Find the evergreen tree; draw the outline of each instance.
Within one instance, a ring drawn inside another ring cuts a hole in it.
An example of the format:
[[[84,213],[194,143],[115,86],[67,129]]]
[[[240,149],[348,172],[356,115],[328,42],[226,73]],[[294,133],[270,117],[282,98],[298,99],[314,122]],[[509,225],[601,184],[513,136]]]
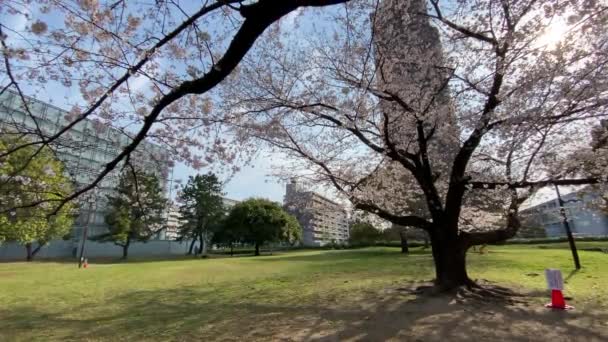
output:
[[[382,232],[373,226],[371,223],[359,221],[352,224],[350,228],[350,234],[349,243],[357,245],[369,245],[374,243],[382,237]]]
[[[111,242],[123,248],[123,259],[127,259],[130,244],[135,241],[147,242],[151,237],[161,229],[164,222],[163,212],[167,204],[167,199],[165,199],[158,179],[155,175],[131,169],[121,175],[116,193],[107,196],[109,211],[105,218],[106,222],[109,226],[109,232],[91,238],[94,240],[104,242]]]
[[[179,232],[179,240],[183,240],[192,239],[188,254],[192,254],[195,243],[199,241],[199,248],[193,253],[206,255],[207,250],[207,246],[213,235],[213,232],[218,229],[220,222],[225,215],[225,209],[223,204],[222,191],[222,184],[214,173],[209,173],[204,175],[191,176],[179,196],[179,201],[181,204],[179,209],[183,222]]]

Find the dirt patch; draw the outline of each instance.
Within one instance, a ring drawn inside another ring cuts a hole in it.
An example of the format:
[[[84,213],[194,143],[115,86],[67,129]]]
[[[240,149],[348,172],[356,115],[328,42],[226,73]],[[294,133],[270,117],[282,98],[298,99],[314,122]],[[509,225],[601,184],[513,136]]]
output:
[[[608,311],[579,308],[566,312],[546,309],[539,294],[528,293],[514,300],[502,301],[481,299],[472,297],[465,298],[450,296],[413,295],[401,287],[387,290],[366,298],[349,307],[335,303],[313,308],[293,307],[274,310],[270,307],[265,308],[267,313],[255,316],[255,323],[250,324],[245,320],[241,319],[226,325],[221,323],[215,327],[222,330],[203,332],[209,339],[218,340],[346,341],[469,341],[473,338],[479,341],[494,341],[498,340],[521,341],[608,341]]]

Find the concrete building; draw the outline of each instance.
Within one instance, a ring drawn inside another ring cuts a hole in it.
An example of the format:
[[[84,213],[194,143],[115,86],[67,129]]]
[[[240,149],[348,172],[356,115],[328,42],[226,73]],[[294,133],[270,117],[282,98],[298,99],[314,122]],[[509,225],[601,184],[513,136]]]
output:
[[[294,179],[286,187],[286,192],[284,203],[286,210],[297,218],[303,230],[302,232],[303,244],[307,246],[322,246],[331,243],[344,243],[348,242],[349,236],[349,223],[347,211],[339,204],[325,197],[311,191],[305,191],[301,187]]]
[[[592,203],[599,199],[598,195],[590,191],[584,191],[562,195],[562,199],[566,202],[564,206],[571,230],[576,235],[586,236],[601,235],[608,235],[608,216],[592,205]],[[563,225],[557,198],[535,205],[520,211],[525,226],[544,228],[547,237],[557,237],[566,235]]]
[[[93,120],[84,120],[73,127],[54,143],[49,146],[64,164],[67,172],[77,188],[90,183],[97,175],[105,164],[114,158],[132,139],[125,133]],[[30,97],[26,98],[32,116],[25,111],[21,98],[15,92],[6,91],[0,95],[0,134],[11,132],[25,133],[31,136],[31,140],[40,141],[40,135],[48,137],[54,134],[70,122],[66,119],[68,112],[47,103],[42,102]],[[107,227],[104,217],[107,211],[106,195],[112,192],[118,184],[121,164],[115,170],[105,177],[98,187],[95,192],[94,204],[90,205],[84,198],[81,199],[79,215],[75,222],[72,234],[72,241],[75,247],[81,238],[84,225],[89,219],[89,236],[97,235],[106,231]],[[155,173],[158,177],[164,190],[167,191],[167,180],[170,168],[169,153],[163,148],[144,140],[131,157],[132,163],[146,171]]]
[[[171,203],[168,207],[165,214],[165,221],[166,219],[165,227],[161,232],[159,236],[159,240],[176,240],[179,236],[179,229],[182,224],[181,215],[179,211],[179,207],[175,203]]]
[[[238,203],[240,202],[240,201],[232,199],[226,198],[224,196],[223,200],[224,208],[225,206],[226,210],[230,210],[233,207]]]

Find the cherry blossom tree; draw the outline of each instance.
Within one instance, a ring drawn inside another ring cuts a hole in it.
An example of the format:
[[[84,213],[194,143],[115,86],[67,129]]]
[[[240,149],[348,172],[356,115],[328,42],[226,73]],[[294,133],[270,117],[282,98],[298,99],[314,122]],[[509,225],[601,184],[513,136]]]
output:
[[[229,137],[219,124],[224,120],[223,113],[214,110],[217,97],[212,90],[233,71],[261,36],[275,34],[268,27],[299,8],[328,6],[348,2],[348,0],[210,0],[181,3],[173,0],[148,2],[81,0],[48,0],[42,1],[19,0],[2,3],[0,13],[7,21],[0,24],[0,36],[2,56],[0,95],[11,91],[21,99],[20,107],[34,123],[35,129],[16,126],[2,134],[26,135],[30,142],[1,153],[0,159],[30,146],[40,149],[47,147],[54,148],[69,141],[70,131],[86,120],[93,120],[97,127],[112,126],[124,134],[128,143],[96,173],[94,179],[58,201],[63,205],[95,187],[117,166],[124,165],[139,144],[146,139],[162,145],[173,152],[173,157],[196,167],[227,165],[233,169],[238,168],[236,161],[245,157],[255,148],[232,143],[234,137]],[[32,103],[26,96],[44,92],[51,98],[67,94],[65,101],[70,107],[62,125],[57,131],[45,130]],[[23,206],[38,206],[42,202],[38,201]]]
[[[308,176],[332,186],[356,208],[369,211],[395,224],[427,230],[433,247],[437,287],[442,290],[477,286],[467,275],[466,254],[471,246],[499,242],[514,236],[520,225],[518,214],[520,205],[538,189],[549,184],[568,185],[598,183],[601,179],[572,171],[572,163],[563,158],[589,142],[588,126],[608,114],[608,70],[606,66],[608,8],[599,1],[438,1],[369,0],[352,3],[326,15],[336,24],[331,28],[313,27],[308,40],[295,42],[287,37],[274,42],[279,48],[251,53],[224,88],[224,110],[230,112],[235,131],[285,153],[293,162],[284,172]],[[411,210],[408,202],[422,200],[426,208]]]

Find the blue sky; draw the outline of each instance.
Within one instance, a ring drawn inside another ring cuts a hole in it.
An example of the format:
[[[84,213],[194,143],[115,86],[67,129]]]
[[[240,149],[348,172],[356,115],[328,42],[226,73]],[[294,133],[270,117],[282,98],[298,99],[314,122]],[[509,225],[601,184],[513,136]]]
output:
[[[266,156],[266,154],[261,154],[254,159],[251,164],[244,167],[229,180],[224,188],[226,197],[237,200],[241,200],[252,197],[261,197],[282,203],[285,190],[285,183],[279,183],[278,179],[270,175],[272,172],[272,163],[276,162],[275,158],[281,158],[275,155]],[[197,173],[196,171],[189,167],[183,164],[177,164],[174,170],[174,179],[181,179],[185,182],[189,176]],[[198,173],[206,173],[206,169],[200,169]]]

